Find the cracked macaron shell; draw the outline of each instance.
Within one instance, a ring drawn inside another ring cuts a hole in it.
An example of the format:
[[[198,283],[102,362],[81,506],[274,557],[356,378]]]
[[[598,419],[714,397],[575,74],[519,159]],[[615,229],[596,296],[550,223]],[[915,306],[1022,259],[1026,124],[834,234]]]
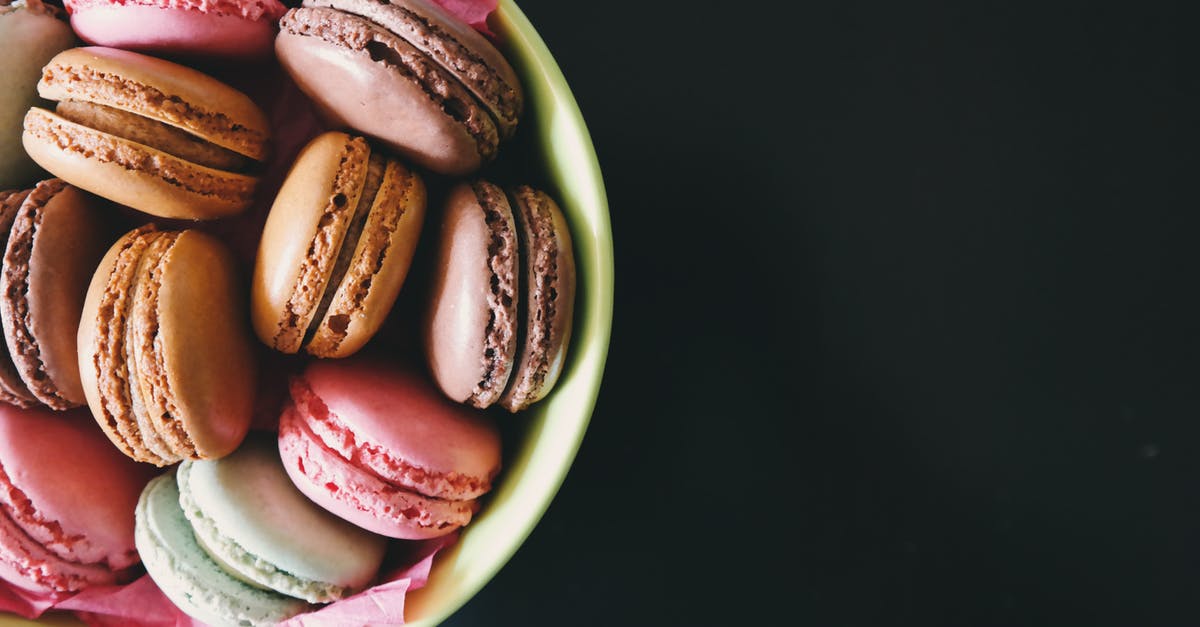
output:
[[[451,190],[445,201],[424,325],[424,346],[430,372],[438,385],[450,399],[485,409],[499,400],[510,378],[516,352],[518,318],[519,264],[518,239],[512,209],[502,189],[484,180],[472,184],[461,183]]]
[[[231,453],[247,434],[253,405],[256,367],[242,308],[242,290],[234,260],[228,250],[212,236],[193,230],[160,232],[148,226],[129,232],[111,247],[92,278],[79,327],[79,366],[86,396],[95,418],[116,446],[133,458],[163,466],[185,458],[213,459]],[[143,402],[160,402],[167,412],[149,417],[157,436],[171,448],[174,455],[165,459],[151,452],[142,439],[141,429],[130,391],[136,385]],[[139,263],[158,236],[173,240],[154,264]],[[146,334],[151,340],[135,342],[134,369],[129,368],[127,337]],[[138,306],[144,294],[154,294],[154,307]],[[135,289],[144,280],[156,287],[151,292]],[[160,400],[155,401],[146,394],[147,390]]]
[[[58,179],[40,182],[24,200],[9,232],[0,282],[0,317],[9,354],[28,390],[42,403],[54,409],[68,409],[85,403],[76,356],[77,311],[81,312],[89,280],[96,265],[111,241],[111,230],[104,221],[104,214],[92,197]]]
[[[25,115],[22,142],[27,153],[42,167],[73,184],[111,200],[157,216],[173,218],[210,219],[239,213],[250,206],[258,179],[252,174],[208,167],[165,151],[178,142],[153,142],[149,145],[85,125],[87,118],[33,107]],[[126,51],[95,47],[70,49],[56,56],[44,69],[38,92],[47,99],[61,101],[74,100],[119,110],[187,133],[196,140],[261,162],[266,157],[269,127],[266,117],[248,97],[210,77],[174,63]]]
[[[320,357],[345,357],[357,351],[378,331],[393,306],[408,273],[424,220],[427,193],[421,178],[394,159],[375,152],[364,138],[330,131],[312,140],[301,152],[278,193],[264,227],[252,280],[251,307],[254,330],[262,342],[282,352],[293,353],[303,350]]]
[[[319,603],[334,601],[361,590],[375,578],[387,547],[384,538],[351,524],[322,509],[297,490],[283,468],[275,442],[253,436],[233,454],[216,461],[184,461],[177,470],[180,501],[202,548],[235,576],[288,595]]]
[[[352,128],[375,138],[414,163],[441,174],[462,175],[473,171],[494,158],[502,133],[488,107],[434,57],[429,56],[400,35],[367,18],[344,11],[318,6],[306,6],[289,11],[280,21],[281,31],[276,40],[276,52],[281,64],[331,125]]]
[[[0,515],[14,524],[21,534],[4,542],[7,546],[22,545],[35,550],[25,557],[25,564],[34,568],[37,580],[24,579],[24,586],[44,590],[125,581],[129,568],[139,561],[134,545],[132,512],[142,488],[154,474],[154,468],[133,462],[116,451],[92,425],[84,410],[53,412],[44,409],[24,410],[0,405]],[[41,564],[33,560],[39,549],[44,552]]]

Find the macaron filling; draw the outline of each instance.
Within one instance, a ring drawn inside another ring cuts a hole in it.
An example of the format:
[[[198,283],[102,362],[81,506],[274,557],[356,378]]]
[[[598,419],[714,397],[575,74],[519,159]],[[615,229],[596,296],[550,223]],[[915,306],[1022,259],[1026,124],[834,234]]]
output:
[[[304,7],[289,11],[280,21],[281,32],[292,35],[317,38],[335,47],[368,57],[373,61],[384,65],[419,85],[431,102],[463,127],[474,140],[479,153],[485,160],[494,157],[499,141],[499,134],[492,116],[461,83],[429,57],[383,26],[368,19],[333,9]]]
[[[52,179],[39,183],[26,198],[15,218],[10,233],[3,265],[4,283],[7,287],[4,295],[7,333],[9,340],[10,356],[30,391],[38,400],[55,409],[66,409],[76,406],[75,402],[60,395],[58,387],[43,363],[38,342],[32,335],[29,305],[29,260],[33,253],[33,245],[44,214],[42,208],[68,185],[62,180]]]
[[[58,115],[70,121],[95,130],[153,148],[174,156],[206,167],[236,172],[244,171],[252,162],[247,157],[212,143],[199,136],[158,121],[105,105],[77,100],[64,100],[57,104],[55,111]]]

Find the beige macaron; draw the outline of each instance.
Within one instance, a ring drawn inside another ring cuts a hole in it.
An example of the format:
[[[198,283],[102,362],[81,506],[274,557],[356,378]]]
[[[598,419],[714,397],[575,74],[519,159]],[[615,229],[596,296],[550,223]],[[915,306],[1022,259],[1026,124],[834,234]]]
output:
[[[241,443],[250,426],[257,368],[244,318],[244,290],[232,255],[216,238],[196,230],[161,231],[148,224],[127,233],[111,247],[92,276],[78,330],[78,364],[86,399],[97,422],[116,446],[133,459],[163,466],[187,459],[215,459],[231,453]]]
[[[424,219],[427,193],[422,179],[393,158],[375,150],[364,138],[330,131],[312,140],[301,152],[278,193],[264,227],[252,281],[251,307],[254,330],[265,344],[284,353],[306,352],[319,357],[345,357],[357,351],[378,331],[393,306],[408,273]]]
[[[44,68],[37,88],[41,97],[58,103],[54,111],[34,106],[24,118],[23,148],[44,169],[82,189],[153,215],[167,218],[214,219],[242,212],[251,205],[258,179],[253,170],[267,157],[270,128],[265,114],[244,94],[200,72],[165,60],[127,51],[100,47],[73,48],[56,55]]]

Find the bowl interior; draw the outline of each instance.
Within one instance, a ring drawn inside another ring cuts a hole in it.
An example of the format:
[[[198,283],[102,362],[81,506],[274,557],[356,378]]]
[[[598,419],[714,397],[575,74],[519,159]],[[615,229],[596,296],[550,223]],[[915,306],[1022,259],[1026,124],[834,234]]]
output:
[[[406,604],[406,621],[418,625],[434,625],[462,606],[508,561],[542,516],[563,481],[578,450],[595,405],[609,343],[613,298],[613,254],[609,213],[598,161],[588,132],[566,80],[540,36],[513,1],[503,0],[492,24],[521,79],[526,92],[527,107],[518,138],[526,159],[507,158],[509,164],[518,161],[513,177],[541,176],[533,185],[540,185],[559,202],[571,227],[578,274],[574,331],[563,374],[550,396],[523,413],[506,418],[522,422],[517,431],[520,440],[507,447],[501,482],[489,497],[480,515],[466,528],[458,544],[437,556],[428,585],[410,595]],[[498,177],[502,183],[522,182]],[[523,171],[540,166],[538,173]],[[499,159],[505,160],[505,146]]]

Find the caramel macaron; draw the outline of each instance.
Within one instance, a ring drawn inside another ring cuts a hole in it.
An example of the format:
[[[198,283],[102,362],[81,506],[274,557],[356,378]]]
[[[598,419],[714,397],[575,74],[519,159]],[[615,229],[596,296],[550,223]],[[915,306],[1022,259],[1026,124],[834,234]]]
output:
[[[25,150],[43,168],[76,186],[119,203],[158,217],[191,219],[214,219],[239,213],[250,207],[258,180],[251,172],[267,157],[270,128],[265,114],[244,94],[200,72],[165,60],[127,51],[100,47],[73,48],[56,55],[44,68],[37,88],[41,97],[58,103],[54,112],[35,106],[26,114],[22,139]]]
[[[0,200],[0,243],[4,243],[3,270],[0,274],[0,324],[3,328],[4,349],[0,351],[0,399],[25,408],[39,404],[62,411],[85,403],[76,358],[76,337],[77,325],[90,277],[111,239],[104,215],[95,198],[58,179],[42,181],[32,190],[8,194]]]
[[[161,231],[148,224],[124,235],[108,251],[92,277],[78,330],[78,363],[87,401],[97,422],[118,448],[133,459],[163,466],[186,459],[217,459],[230,453],[242,442],[250,425],[257,372],[250,338],[244,322],[243,290],[231,253],[213,237],[197,230]]]
[[[557,382],[571,334],[575,286],[575,266],[569,230],[560,208],[547,194],[522,185],[508,192],[486,181],[461,184],[452,189],[445,204],[424,331],[426,355],[433,378],[448,397],[483,409],[497,403],[514,413],[543,398]]]
[[[373,149],[364,138],[330,131],[312,140],[301,152],[278,193],[264,227],[252,281],[251,308],[254,329],[263,343],[286,354],[303,351],[319,357],[345,357],[357,351],[377,332],[393,306],[409,270],[424,219],[427,192],[421,178],[395,159]]]

